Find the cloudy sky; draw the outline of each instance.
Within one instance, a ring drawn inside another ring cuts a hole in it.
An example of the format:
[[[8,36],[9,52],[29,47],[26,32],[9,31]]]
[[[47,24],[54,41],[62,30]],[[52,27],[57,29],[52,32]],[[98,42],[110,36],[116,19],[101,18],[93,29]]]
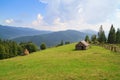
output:
[[[56,31],[70,29],[80,30],[87,29],[92,29],[97,31],[99,29],[100,25],[103,25],[104,30],[107,31],[108,31],[112,23],[116,28],[120,28],[120,0],[0,0],[0,24],[2,25],[6,25],[20,27],[26,27],[33,28],[41,30],[49,30]]]

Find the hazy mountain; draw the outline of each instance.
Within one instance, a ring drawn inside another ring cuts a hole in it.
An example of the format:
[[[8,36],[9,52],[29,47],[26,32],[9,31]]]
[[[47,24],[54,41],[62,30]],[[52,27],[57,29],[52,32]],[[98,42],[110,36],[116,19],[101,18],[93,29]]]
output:
[[[23,28],[19,27],[7,26],[0,25],[0,38],[5,39],[10,39],[23,36],[28,36],[39,35],[44,34],[51,33],[51,31],[41,31],[29,28]]]
[[[91,31],[89,30],[80,32],[80,31],[71,30],[61,31],[56,32],[46,31],[41,31],[29,28],[14,27],[10,26],[6,26],[0,25],[0,38],[5,39],[9,39],[13,40],[17,42],[26,42],[31,41],[37,45],[39,46],[42,42],[44,42],[48,45],[46,46],[54,46],[60,43],[62,39],[65,43],[65,41],[74,42],[78,41],[83,40],[86,35],[92,35],[90,34],[95,32],[91,30]]]
[[[96,34],[97,36],[98,32],[90,29],[84,29],[86,30],[81,30],[81,32],[83,32],[89,35],[91,35]]]
[[[94,34],[98,35],[98,32],[90,29],[84,29],[86,30],[81,30],[81,32],[88,34],[90,36]],[[106,38],[108,36],[109,32],[107,31],[105,31]]]
[[[47,34],[40,35],[36,36],[29,36],[21,37],[13,39],[14,41],[21,42],[21,41],[24,42],[31,41],[39,46],[42,42],[45,42],[47,46],[54,46],[60,43],[62,39],[65,43],[65,41],[75,42],[78,41],[83,40],[86,35],[85,33],[73,30],[66,30],[68,31],[63,31],[55,32]]]

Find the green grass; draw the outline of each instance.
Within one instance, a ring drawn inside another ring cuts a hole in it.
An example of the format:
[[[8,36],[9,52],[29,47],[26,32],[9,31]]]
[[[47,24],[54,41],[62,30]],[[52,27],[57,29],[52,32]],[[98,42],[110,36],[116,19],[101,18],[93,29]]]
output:
[[[36,52],[27,56],[21,56],[9,59],[4,60],[0,60],[0,80],[120,80],[120,55],[112,52],[101,47],[96,46],[92,46],[90,49],[83,51],[75,51],[74,48],[75,44],[69,44],[71,45],[67,45],[55,48],[50,48],[46,50],[42,51]]]

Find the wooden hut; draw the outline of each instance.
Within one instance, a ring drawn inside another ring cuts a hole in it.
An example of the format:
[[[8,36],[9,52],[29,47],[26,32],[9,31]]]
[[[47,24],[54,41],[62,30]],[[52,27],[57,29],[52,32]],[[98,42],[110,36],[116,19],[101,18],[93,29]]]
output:
[[[77,45],[76,43],[75,49],[78,50],[85,50],[89,48],[89,45],[86,41],[82,40],[84,41],[80,41]]]

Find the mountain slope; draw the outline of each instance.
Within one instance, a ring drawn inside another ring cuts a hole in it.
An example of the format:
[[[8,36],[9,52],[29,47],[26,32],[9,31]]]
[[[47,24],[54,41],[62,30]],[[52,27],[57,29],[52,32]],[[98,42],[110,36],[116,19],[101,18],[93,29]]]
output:
[[[68,45],[55,48],[51,48],[43,51],[39,51],[34,53],[27,56],[21,56],[9,59],[4,60],[0,60],[0,80],[82,80],[120,80],[120,55],[116,55],[116,53],[114,53],[101,47],[97,46],[91,46],[91,48],[87,50],[81,51],[74,51],[75,47],[75,44],[72,44]]]
[[[89,35],[93,35],[96,34],[97,36],[98,32],[90,29],[84,29],[86,30],[81,30],[81,32],[83,32]]]
[[[21,42],[21,41],[24,42],[31,41],[39,46],[42,42],[44,42],[48,45],[46,46],[54,46],[60,43],[62,39],[64,41],[74,42],[78,41],[83,40],[86,35],[87,34],[78,31],[72,30],[66,30],[68,31],[63,31],[55,32],[47,34],[35,36],[27,36],[13,39],[14,41]]]
[[[41,31],[29,28],[13,27],[11,26],[4,26],[0,25],[0,38],[5,39],[9,39],[23,36],[28,36],[39,35],[43,34],[52,33],[49,31]]]

